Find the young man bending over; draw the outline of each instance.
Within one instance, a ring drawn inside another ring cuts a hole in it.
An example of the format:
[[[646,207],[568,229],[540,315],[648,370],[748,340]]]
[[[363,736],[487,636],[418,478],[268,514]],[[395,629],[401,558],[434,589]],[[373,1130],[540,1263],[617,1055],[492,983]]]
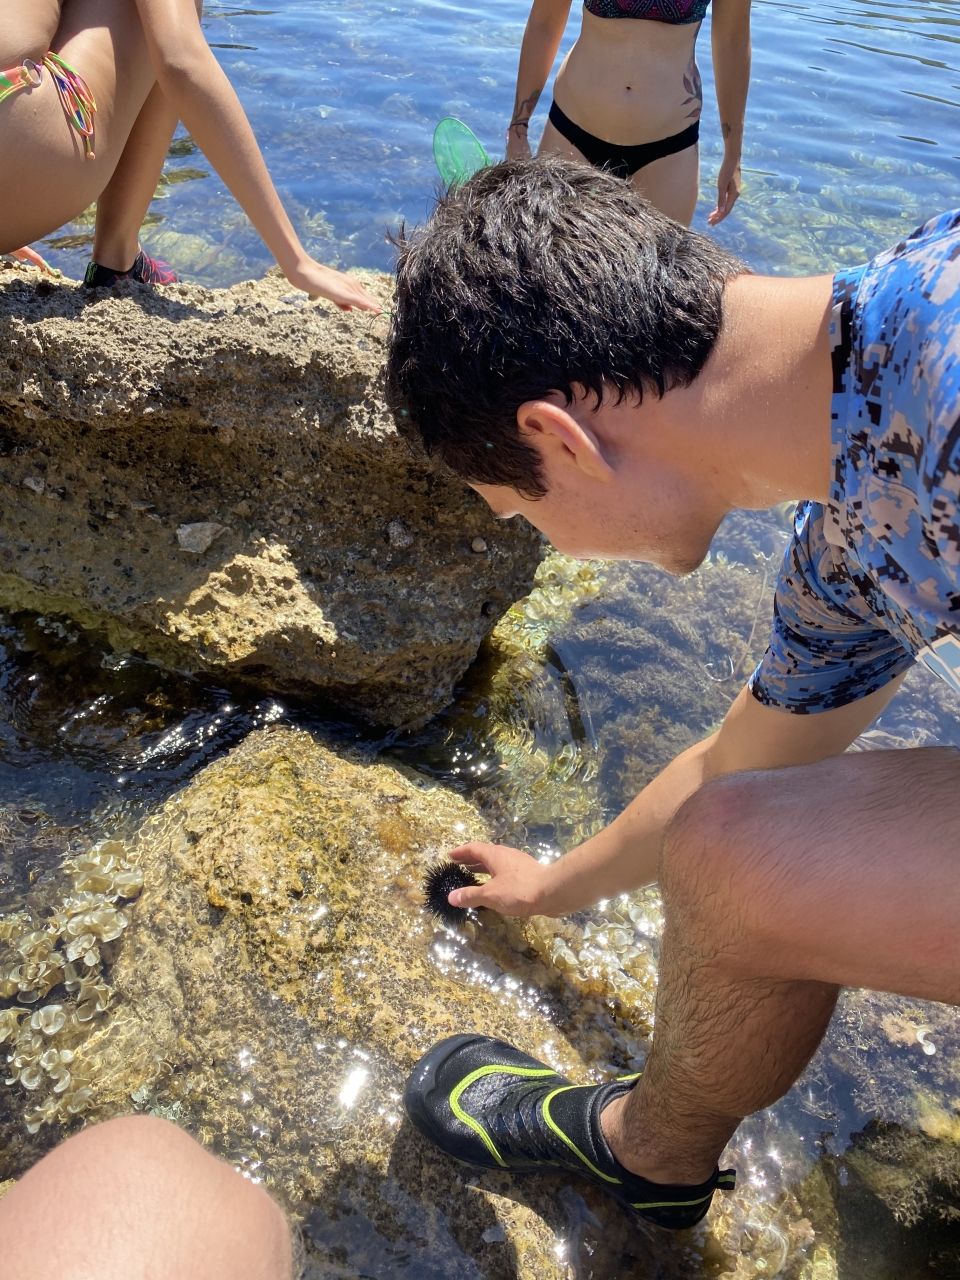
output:
[[[689,1227],[706,1213],[714,1190],[734,1182],[716,1163],[742,1117],[777,1100],[797,1078],[824,1035],[842,985],[960,1004],[960,754],[941,748],[841,754],[882,710],[917,657],[960,690],[960,212],[943,214],[864,266],[809,279],[752,276],[716,244],[664,218],[617,179],[561,160],[493,166],[447,196],[425,229],[401,246],[387,389],[401,428],[454,470],[501,516],[523,515],[569,555],[642,559],[682,574],[698,566],[727,511],[801,501],[779,580],[769,648],[716,733],[679,755],[608,828],[549,866],[506,847],[469,843],[453,855],[491,873],[484,885],[451,893],[451,901],[517,915],[561,915],[659,878],[665,915],[655,1036],[640,1078],[578,1088],[515,1048],[477,1035],[454,1035],[421,1058],[406,1087],[410,1119],[447,1153],[483,1166],[575,1170],[664,1227]]]

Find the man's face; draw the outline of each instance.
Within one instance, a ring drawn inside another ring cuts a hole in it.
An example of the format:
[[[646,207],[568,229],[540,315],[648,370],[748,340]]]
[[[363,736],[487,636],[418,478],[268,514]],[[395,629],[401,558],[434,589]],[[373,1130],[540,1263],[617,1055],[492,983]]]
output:
[[[676,575],[693,571],[705,556],[719,521],[704,515],[693,494],[686,499],[676,486],[653,485],[640,494],[634,486],[626,502],[613,492],[602,494],[585,485],[577,493],[554,484],[543,498],[527,499],[510,487],[479,484],[471,485],[499,520],[521,516],[545,535],[557,550],[579,559],[621,559],[653,563]]]
[[[546,493],[543,497],[531,500],[507,485],[472,484],[499,519],[520,515],[543,533],[557,550],[574,557],[632,560],[654,563],[674,574],[690,572],[702,562],[725,508],[718,502],[710,460],[697,454],[679,432],[662,421],[664,401],[609,398],[598,405],[585,393],[567,404],[559,395],[525,403],[518,412],[518,427],[527,443],[538,452]]]

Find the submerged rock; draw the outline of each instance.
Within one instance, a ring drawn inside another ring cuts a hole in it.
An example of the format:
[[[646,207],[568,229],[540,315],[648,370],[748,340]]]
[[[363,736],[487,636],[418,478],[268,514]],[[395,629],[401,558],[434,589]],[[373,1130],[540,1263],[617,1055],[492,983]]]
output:
[[[467,489],[411,454],[397,435],[377,391],[387,320],[311,304],[276,275],[218,292],[180,285],[159,292],[132,286],[95,299],[75,286],[0,268],[0,605],[64,614],[104,631],[116,647],[145,653],[181,670],[212,671],[282,690],[315,692],[377,723],[420,724],[443,706],[496,618],[529,587],[540,553],[540,538],[519,522],[499,524]],[[370,274],[364,280],[388,305],[389,278]]]
[[[462,798],[391,767],[342,759],[302,732],[276,728],[253,735],[164,804],[128,844],[124,864],[135,865],[144,882],[114,962],[105,969],[110,1007],[88,1023],[38,1030],[45,1053],[67,1045],[84,1088],[75,1112],[89,1122],[136,1106],[177,1120],[251,1176],[264,1179],[304,1227],[312,1276],[526,1276],[559,1280],[569,1274],[563,1250],[606,1260],[604,1275],[614,1275],[619,1258],[639,1260],[630,1226],[616,1208],[550,1179],[519,1191],[508,1177],[472,1177],[429,1149],[400,1117],[399,1094],[409,1066],[435,1039],[468,1027],[510,1039],[583,1077],[612,1060],[626,1070],[642,1042],[612,1016],[603,997],[591,997],[543,961],[516,925],[487,918],[456,934],[437,929],[419,902],[423,870],[479,818]],[[20,1096],[21,1116],[37,1102],[20,1080],[4,1091],[0,1177],[23,1170],[57,1131],[52,1124],[31,1139],[10,1103]],[[88,857],[81,868],[88,878],[99,873]],[[51,1104],[44,1119],[65,1121]]]
[[[56,1012],[44,1014],[44,1053],[70,1046],[70,1070],[84,1081],[75,1118],[92,1121],[136,1107],[173,1119],[277,1194],[304,1231],[310,1280],[371,1276],[445,1280],[454,1275],[486,1280],[622,1280],[659,1274],[689,1280],[703,1275],[770,1274],[784,1236],[794,1241],[808,1231],[795,1204],[757,1205],[749,1186],[714,1213],[713,1228],[682,1237],[640,1230],[616,1205],[584,1183],[560,1177],[516,1178],[460,1168],[428,1146],[401,1117],[400,1091],[411,1064],[432,1042],[469,1028],[505,1038],[583,1081],[641,1066],[652,1005],[651,965],[633,946],[618,990],[616,952],[586,922],[535,920],[524,926],[486,914],[456,933],[437,928],[419,901],[423,870],[482,820],[464,798],[395,767],[342,758],[303,732],[277,728],[253,734],[163,804],[106,869],[114,889],[119,863],[137,866],[144,884],[137,900],[123,908],[130,921],[101,972],[112,998],[89,1022],[59,1027]],[[21,1172],[63,1130],[54,1114],[34,1137],[24,1131],[23,1115],[36,1101],[20,1081],[0,1093],[0,1179]],[[72,872],[101,884],[101,859],[87,859]],[[607,930],[625,932],[632,913],[626,903],[612,913]]]

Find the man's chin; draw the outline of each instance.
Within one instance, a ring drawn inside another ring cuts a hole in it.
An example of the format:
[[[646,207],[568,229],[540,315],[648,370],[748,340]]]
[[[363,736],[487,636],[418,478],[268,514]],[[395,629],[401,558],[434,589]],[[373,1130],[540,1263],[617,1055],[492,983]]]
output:
[[[661,547],[652,549],[648,546],[625,547],[621,544],[608,547],[563,546],[553,542],[555,550],[576,560],[598,560],[647,563],[662,569],[674,576],[682,577],[695,572],[703,562],[709,550],[709,546],[693,551],[688,548]]]
[[[673,548],[663,548],[658,550],[657,554],[647,557],[652,562],[672,576],[681,577],[687,576],[695,572],[703,563],[709,550],[709,544],[704,548],[695,550],[688,548],[681,549]]]

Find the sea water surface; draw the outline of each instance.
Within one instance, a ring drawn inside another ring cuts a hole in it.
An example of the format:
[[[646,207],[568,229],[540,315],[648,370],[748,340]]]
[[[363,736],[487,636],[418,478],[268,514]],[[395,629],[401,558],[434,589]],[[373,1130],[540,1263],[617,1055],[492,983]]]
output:
[[[500,700],[508,733],[491,742],[483,721],[490,675],[481,663],[465,682],[456,706],[420,734],[373,739],[357,725],[322,726],[374,746],[473,792],[496,819],[502,836],[552,856],[609,818],[670,755],[710,727],[762,648],[772,584],[789,517],[783,513],[731,519],[704,569],[679,585],[644,567],[597,565],[595,587],[570,613],[569,565],[517,623],[547,636],[538,675]],[[427,217],[437,185],[430,140],[436,120],[449,113],[464,119],[497,157],[512,104],[517,55],[527,10],[514,0],[467,4],[291,0],[256,9],[207,0],[204,26],[250,117],[278,187],[310,252],[338,266],[391,267],[390,229]],[[960,199],[960,4],[952,0],[840,1],[831,5],[754,0],[753,71],[745,135],[743,196],[717,237],[761,272],[818,272],[861,261]],[[58,618],[0,614],[0,825],[10,857],[0,861],[0,911],[10,909],[60,858],[142,813],[259,725],[282,720],[311,724],[311,710],[167,673],[133,656],[110,654]],[[193,281],[221,286],[265,271],[270,257],[204,158],[183,133],[174,142],[143,242]],[[870,1119],[827,1058],[785,1102],[747,1129],[738,1155],[759,1200],[774,1198],[786,1178],[825,1153],[841,1158]],[[902,1228],[872,1202],[856,1201],[842,1225],[844,1280],[955,1275],[945,1267],[942,1232]],[[922,678],[913,676],[881,727],[903,741],[959,741],[949,700]],[[721,151],[710,67],[709,16],[698,41],[706,95],[702,135],[702,192],[694,226],[705,230]],[[89,251],[91,222],[85,217],[47,239],[42,251],[69,275],[80,276]],[[903,1088],[922,1085],[933,1062],[919,1053],[906,1062]],[[863,1046],[861,1072],[891,1073],[872,1046]],[[545,92],[532,133],[536,140],[550,100]],[[569,47],[579,26],[573,12],[563,47]],[[531,774],[531,759],[544,760],[541,777]]]
[[[254,9],[207,0],[203,25],[248,113],[281,194],[310,250],[335,265],[390,267],[393,255],[385,235],[403,219],[416,222],[428,215],[438,179],[431,152],[432,129],[443,115],[459,116],[476,132],[492,157],[499,157],[512,108],[518,50],[528,12],[523,0],[486,0],[481,4],[290,0]],[[960,202],[960,5],[954,0],[842,0],[828,5],[797,0],[753,0],[753,66],[744,143],[744,196],[717,236],[759,270],[777,273],[827,270],[868,257],[929,216]],[[174,148],[144,242],[164,251],[189,278],[212,284],[227,284],[265,270],[271,258],[202,155],[184,138]],[[694,225],[704,230],[721,149],[713,90],[709,12],[697,44],[703,76],[702,196]],[[75,224],[47,240],[53,262],[71,274],[80,274],[89,248],[89,227]],[[530,135],[536,142],[549,106],[549,88],[543,94]],[[579,28],[579,11],[573,8],[561,53],[572,44]]]

